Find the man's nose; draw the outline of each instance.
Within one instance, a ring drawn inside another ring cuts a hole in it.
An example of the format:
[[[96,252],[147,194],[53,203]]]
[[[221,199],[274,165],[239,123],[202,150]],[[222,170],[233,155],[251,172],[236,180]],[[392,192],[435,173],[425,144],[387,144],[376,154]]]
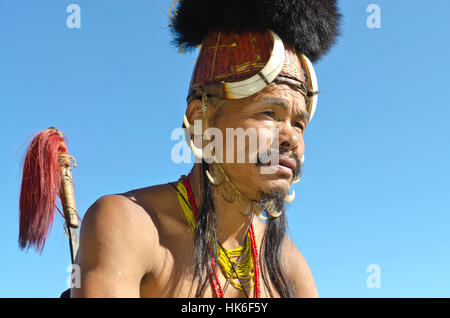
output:
[[[280,148],[284,148],[288,149],[293,152],[297,151],[300,144],[298,134],[293,127],[289,124],[285,124],[280,127],[280,134],[279,138]]]

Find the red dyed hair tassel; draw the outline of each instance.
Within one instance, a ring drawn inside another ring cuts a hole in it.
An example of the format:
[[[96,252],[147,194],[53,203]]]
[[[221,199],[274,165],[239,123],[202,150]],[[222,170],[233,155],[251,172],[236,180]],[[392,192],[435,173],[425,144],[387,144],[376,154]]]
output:
[[[55,128],[49,128],[39,133],[32,141],[27,151],[24,164],[19,205],[20,215],[19,244],[22,249],[34,246],[37,251],[42,252],[48,233],[52,226],[55,212],[57,208],[57,196],[61,197],[63,191],[64,193],[64,172],[63,168],[67,169],[67,162],[62,163],[66,158],[70,156],[67,152],[63,136],[59,130]],[[78,221],[76,216],[75,221],[72,227],[78,227]],[[70,158],[69,161],[69,171],[70,169]]]

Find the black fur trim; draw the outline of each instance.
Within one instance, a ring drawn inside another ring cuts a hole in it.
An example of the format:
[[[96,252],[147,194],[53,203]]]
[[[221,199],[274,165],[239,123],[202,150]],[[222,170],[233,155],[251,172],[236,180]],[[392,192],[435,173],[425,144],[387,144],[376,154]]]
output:
[[[336,37],[339,33],[339,23],[341,16],[337,7],[336,0],[179,0],[174,17],[171,22],[170,27],[174,37],[172,44],[186,51],[191,51],[202,42],[203,38],[209,31],[242,32],[247,30],[264,32],[265,30],[270,29],[279,35],[283,42],[294,47],[298,54],[304,53],[312,62],[316,61],[334,45]]]

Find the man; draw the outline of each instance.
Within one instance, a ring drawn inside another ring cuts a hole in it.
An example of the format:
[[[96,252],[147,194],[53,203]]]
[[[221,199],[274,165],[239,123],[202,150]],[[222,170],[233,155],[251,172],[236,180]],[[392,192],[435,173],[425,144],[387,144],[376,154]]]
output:
[[[316,297],[318,293],[307,262],[286,234],[285,201],[293,200],[289,193],[291,184],[299,178],[305,149],[303,135],[316,107],[312,105],[316,92],[312,88],[311,73],[305,78],[302,70],[311,66],[300,52],[308,52],[315,60],[333,43],[338,16],[334,1],[249,1],[245,4],[234,1],[180,1],[171,29],[176,33],[175,42],[184,49],[202,45],[191,82],[184,122],[191,138],[190,145],[201,162],[195,163],[189,175],[175,182],[102,197],[87,211],[83,220],[78,260],[81,270],[81,288],[72,289],[72,297]],[[272,140],[276,129],[275,148],[278,152],[278,165],[261,161],[261,152],[271,152],[264,142],[259,143],[256,152],[249,137],[240,147],[226,136],[226,129],[256,130],[259,140]],[[205,131],[212,127],[222,133],[214,137],[214,149],[206,155],[206,141],[213,139]],[[269,165],[275,168],[271,173],[261,173],[261,168]],[[264,213],[269,217],[266,223],[256,219]],[[244,154],[245,161],[235,162],[238,154]],[[277,45],[282,45],[281,55]]]
[[[172,186],[166,184],[136,190],[120,195],[103,196],[86,212],[81,229],[81,237],[79,255],[79,264],[81,268],[81,288],[72,290],[74,297],[194,297],[196,290],[192,283],[194,269],[194,235],[190,229],[177,198],[177,193]],[[285,85],[272,85],[253,98],[225,106],[222,114],[216,118],[219,128],[226,127],[258,126],[270,125],[273,120],[266,109],[276,109],[278,105],[273,106],[260,103],[263,98],[270,98],[285,101],[289,108],[277,110],[276,115],[281,124],[280,143],[294,158],[301,158],[304,152],[303,129],[291,126],[290,122],[296,120],[298,112],[304,111],[304,96]],[[239,212],[240,206],[238,202],[230,203],[219,194],[223,191],[222,185],[213,191],[217,227],[216,232],[218,241],[227,249],[233,249],[242,245],[250,224],[253,222],[258,246],[262,246],[261,242],[264,235],[266,224],[255,219],[252,214],[244,215]],[[274,189],[280,189],[282,193],[288,192],[296,170],[280,168],[277,173],[264,175],[259,174],[259,168],[253,164],[229,164],[237,168],[230,168],[230,177],[239,189],[250,197],[257,198],[260,192],[270,193]],[[293,284],[295,289],[294,297],[316,297],[317,293],[311,273],[304,258],[289,239],[285,238],[283,244],[282,259],[286,266],[285,271],[287,281]],[[192,168],[190,183],[197,207],[202,204],[202,196],[198,189],[202,187],[202,165],[198,163]],[[201,115],[198,109],[200,102],[196,100],[189,104],[187,111],[188,117],[194,118]],[[225,297],[245,297],[244,291],[229,287],[225,293]],[[261,297],[270,297],[268,287],[262,287]],[[214,296],[209,285],[202,296],[209,297]],[[226,278],[219,272],[221,286],[226,285]],[[306,121],[301,120],[302,125],[306,127]],[[274,296],[279,296],[275,291]]]
[[[174,43],[184,50],[201,46],[189,89],[184,121],[188,141],[197,159],[190,173],[177,181],[99,198],[85,213],[80,232],[80,245],[75,262],[80,266],[80,287],[71,289],[71,297],[317,297],[318,293],[309,267],[305,259],[286,234],[286,204],[295,198],[291,185],[299,181],[305,151],[304,132],[314,114],[317,100],[317,85],[313,68],[308,57],[315,61],[330,48],[338,31],[339,14],[334,0],[256,0],[243,2],[234,0],[180,0],[171,25],[175,38]],[[229,129],[235,133],[230,138]]]

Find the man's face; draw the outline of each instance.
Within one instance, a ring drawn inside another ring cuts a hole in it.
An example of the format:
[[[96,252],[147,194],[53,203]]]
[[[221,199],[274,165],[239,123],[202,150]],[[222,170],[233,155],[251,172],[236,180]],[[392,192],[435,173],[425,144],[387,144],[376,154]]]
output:
[[[265,192],[281,191],[287,194],[293,179],[300,171],[300,162],[305,150],[303,135],[308,122],[308,114],[306,110],[305,98],[301,93],[283,84],[273,84],[253,96],[240,100],[226,101],[210,122],[211,127],[215,127],[221,130],[223,135],[223,153],[218,155],[222,158],[222,166],[235,185],[248,197],[253,200],[260,200],[260,193]],[[256,132],[257,138],[252,138],[250,134],[245,137],[245,142],[239,143],[239,137],[227,138],[227,128],[234,130],[235,134],[239,134],[238,128],[248,132]],[[265,161],[263,155],[272,148],[279,149],[278,164]],[[269,165],[274,167],[269,171],[261,169],[266,169]],[[238,162],[239,155],[246,160]]]

